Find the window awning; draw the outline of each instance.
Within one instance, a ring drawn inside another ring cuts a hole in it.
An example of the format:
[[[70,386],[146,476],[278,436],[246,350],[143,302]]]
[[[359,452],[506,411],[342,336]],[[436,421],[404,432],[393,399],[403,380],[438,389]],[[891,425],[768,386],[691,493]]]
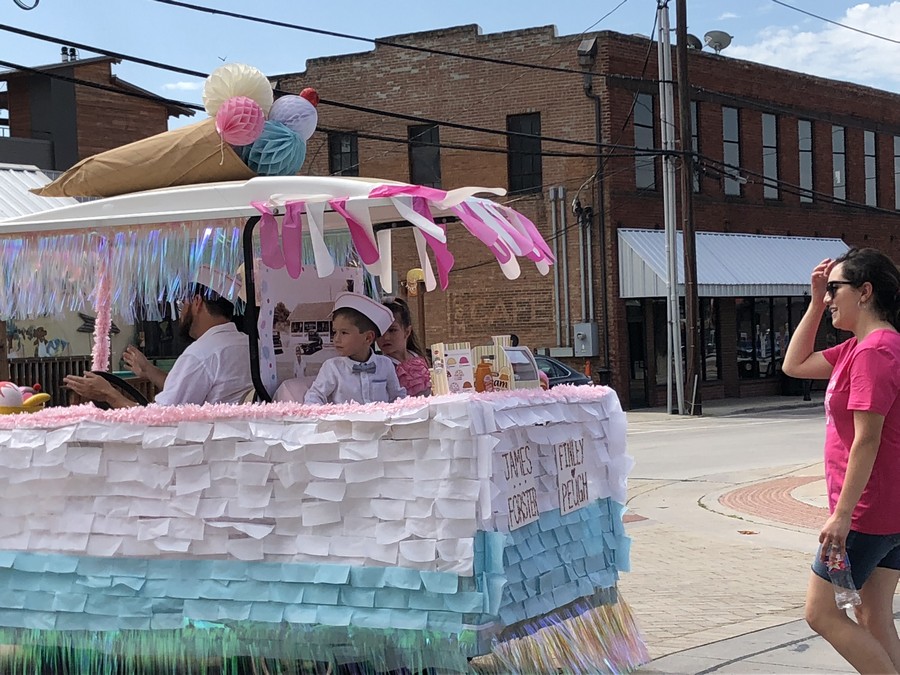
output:
[[[698,292],[699,297],[783,296],[800,296],[809,291],[810,272],[822,259],[839,257],[850,248],[840,239],[824,238],[771,236],[731,233],[697,232],[696,237]],[[620,298],[662,298],[666,296],[666,243],[664,230],[618,229],[619,255]],[[676,241],[677,277],[679,294],[683,294],[684,279],[682,237],[678,231]]]

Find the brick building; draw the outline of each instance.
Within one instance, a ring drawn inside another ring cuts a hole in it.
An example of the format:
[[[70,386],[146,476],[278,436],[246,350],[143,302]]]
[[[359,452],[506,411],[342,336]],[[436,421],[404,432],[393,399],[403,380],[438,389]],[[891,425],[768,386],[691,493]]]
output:
[[[460,232],[450,228],[457,260],[448,292],[427,295],[427,341],[486,341],[490,335],[514,331],[524,344],[556,354],[580,367],[590,360],[594,374],[606,372],[627,407],[663,404],[665,400],[666,311],[657,258],[662,255],[662,204],[660,159],[608,148],[599,162],[594,147],[561,143],[553,138],[648,148],[660,147],[655,47],[647,38],[606,32],[559,37],[552,26],[482,36],[476,25],[391,37],[395,43],[566,69],[573,72],[527,69],[502,63],[468,60],[381,45],[368,52],[309,60],[306,71],[277,78],[279,88],[293,92],[313,85],[325,100],[320,107],[320,130],[311,140],[305,172],[374,176],[452,188],[464,185],[504,186],[511,191],[505,200],[530,217],[565,256],[547,278],[524,266],[522,278],[508,282],[480,245],[466,246]],[[780,358],[804,307],[811,257],[825,251],[840,253],[848,245],[872,245],[894,255],[900,193],[900,95],[695,51],[689,57],[697,175],[694,198],[695,230],[710,233],[698,255],[703,336],[703,398],[759,395],[783,391]],[[499,134],[405,120],[328,105],[328,100],[457,124],[500,130]],[[415,266],[411,235],[395,238],[395,269]],[[598,334],[587,358],[574,356],[581,332],[589,336],[594,323]],[[571,205],[576,200],[602,217],[577,221]],[[837,338],[824,328],[821,340]]]
[[[0,72],[0,83],[6,83],[6,91],[0,91],[0,163],[33,165],[45,170],[64,171],[83,158],[168,130],[168,117],[195,114],[191,109],[172,104],[112,74],[112,66],[120,61],[109,57],[78,58],[74,49],[61,48],[67,53],[61,62],[29,69]],[[108,91],[76,84],[50,75],[56,75],[104,85],[118,91]],[[137,94],[148,97],[142,98],[128,94]]]

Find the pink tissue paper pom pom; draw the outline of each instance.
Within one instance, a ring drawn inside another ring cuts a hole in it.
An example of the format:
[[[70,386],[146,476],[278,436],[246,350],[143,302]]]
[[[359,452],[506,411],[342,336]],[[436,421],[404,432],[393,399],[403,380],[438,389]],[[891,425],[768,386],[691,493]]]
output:
[[[261,106],[247,96],[236,96],[226,100],[216,114],[216,129],[226,143],[239,146],[250,145],[261,135],[266,119]]]

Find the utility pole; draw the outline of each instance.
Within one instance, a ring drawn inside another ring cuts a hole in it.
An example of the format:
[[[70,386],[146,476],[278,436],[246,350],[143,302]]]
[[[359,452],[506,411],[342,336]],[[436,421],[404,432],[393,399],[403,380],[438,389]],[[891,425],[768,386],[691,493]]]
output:
[[[700,384],[701,376],[701,342],[703,335],[700,319],[697,280],[696,242],[693,215],[693,171],[692,122],[689,79],[688,73],[687,22],[687,0],[676,0],[676,40],[677,78],[680,124],[680,134],[682,158],[680,180],[682,228],[686,331],[686,382],[690,398],[686,407],[690,415],[702,415],[702,404]]]
[[[658,52],[659,74],[659,99],[662,147],[665,152],[662,158],[664,227],[666,236],[667,278],[667,321],[668,325],[667,388],[667,403],[669,412],[685,413],[682,359],[680,311],[677,278],[677,254],[675,170],[675,133],[670,32],[668,0],[658,0]],[[672,377],[673,371],[677,409],[673,409],[672,392]]]

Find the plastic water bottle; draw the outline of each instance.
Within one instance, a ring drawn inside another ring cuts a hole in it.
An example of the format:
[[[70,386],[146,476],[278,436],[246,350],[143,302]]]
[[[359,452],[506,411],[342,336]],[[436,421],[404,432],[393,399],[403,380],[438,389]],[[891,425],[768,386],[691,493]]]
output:
[[[861,604],[861,598],[853,582],[849,560],[846,554],[841,554],[835,545],[829,551],[826,563],[828,573],[834,589],[836,605],[841,609],[848,609],[857,605]]]

